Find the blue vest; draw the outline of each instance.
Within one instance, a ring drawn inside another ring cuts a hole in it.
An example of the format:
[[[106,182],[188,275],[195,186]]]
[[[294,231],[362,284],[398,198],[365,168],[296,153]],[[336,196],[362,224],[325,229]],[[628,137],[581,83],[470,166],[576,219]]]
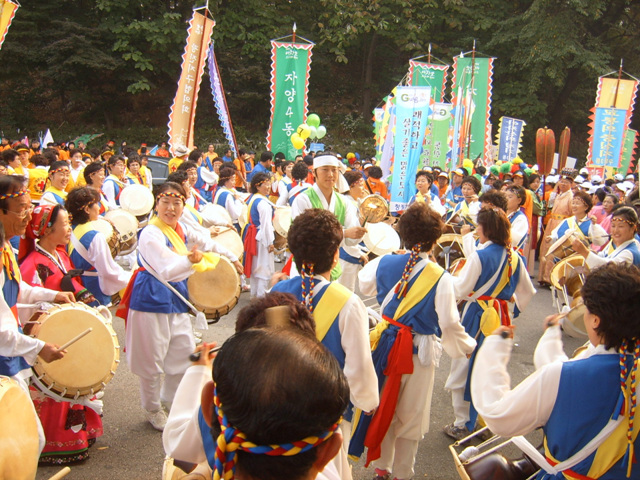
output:
[[[24,359],[23,357],[10,357],[0,356],[0,375],[8,376],[10,377],[15,375],[19,372],[30,367]],[[17,300],[19,292],[19,284],[15,279],[9,280],[8,272],[4,266],[3,271],[5,280],[2,290],[4,298],[9,308],[13,308],[17,304]],[[18,331],[22,334],[22,328],[18,325]],[[14,317],[13,321],[17,321]]]
[[[97,276],[92,276],[82,275],[81,277],[84,285],[93,295],[101,305],[107,305],[111,303],[111,296],[104,294],[100,288],[99,280]],[[70,256],[72,262],[75,267],[88,272],[97,272],[94,266],[81,256],[77,249],[74,248],[71,253]],[[99,232],[96,230],[91,230],[78,239],[80,243],[88,252],[95,236]]]
[[[114,198],[115,204],[119,206],[120,205],[119,200],[119,198],[122,188],[116,181],[111,178],[106,178],[103,183],[109,182],[113,183],[114,187]],[[64,200],[62,204],[64,205]]]
[[[341,340],[341,334],[339,328],[338,316],[336,317],[321,343],[336,357],[342,370],[344,368],[345,360],[345,353],[342,347]],[[301,277],[297,276],[288,280],[279,282],[272,287],[272,291],[291,293],[302,302],[303,301],[302,292],[302,282]],[[328,282],[319,292],[313,296],[312,303],[313,307],[315,308],[329,285]]]
[[[611,354],[595,355],[585,359],[563,363],[557,398],[550,417],[544,428],[549,450],[552,456],[559,461],[563,461],[575,454],[599,433],[612,416],[621,394],[619,356]],[[620,460],[600,479],[626,479],[626,465]],[[582,462],[570,469],[581,475],[587,475],[595,454],[594,452]],[[563,475],[547,475],[542,472],[538,475],[539,479],[564,479]],[[634,464],[631,478],[640,478],[640,465]],[[636,452],[640,445],[640,436],[635,442]]]
[[[589,236],[589,228],[591,224],[590,219],[589,221],[587,217],[586,220],[582,222],[578,222],[576,219],[576,223],[584,236],[588,238]],[[557,231],[558,238],[562,237],[566,233],[569,228],[569,223],[565,218],[561,224]]]
[[[198,423],[204,450],[207,458],[207,462],[212,470],[215,469],[215,461],[216,445],[213,440],[212,435],[211,429],[205,420],[203,414],[201,405],[198,410]]]
[[[640,267],[640,250],[638,247],[637,243],[634,241],[628,244],[623,250],[624,251],[628,250],[632,253],[633,259],[633,265],[639,267]],[[605,258],[609,258],[609,256],[605,256]]]
[[[514,222],[519,216],[523,216],[525,215],[521,210],[517,210],[509,219],[509,220],[512,226]],[[520,241],[517,245],[512,245],[517,249],[522,249],[524,246],[526,242],[528,235],[524,235]]]
[[[230,192],[224,189],[220,189],[219,195],[218,193],[215,198],[215,202],[216,204],[221,206],[226,209],[226,206],[227,196],[230,195]]]

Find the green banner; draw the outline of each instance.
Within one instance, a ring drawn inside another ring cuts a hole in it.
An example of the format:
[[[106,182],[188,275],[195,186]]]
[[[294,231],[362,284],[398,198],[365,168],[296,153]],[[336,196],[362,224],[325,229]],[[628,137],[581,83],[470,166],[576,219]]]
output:
[[[288,160],[292,160],[301,152],[292,145],[290,137],[297,129],[299,125],[305,122],[308,109],[308,90],[312,43],[304,44],[271,41],[272,51],[271,96],[271,121],[267,136],[267,148],[275,153],[283,152]]]
[[[633,159],[633,153],[634,153],[637,135],[638,131],[631,129],[626,129],[625,131],[622,148],[620,168],[618,170],[621,174],[626,175]]]
[[[454,108],[464,108],[460,134],[462,137],[460,141],[461,149],[454,160],[454,165],[460,165],[465,157],[474,160],[479,156],[486,160],[491,146],[491,129],[490,118],[492,87],[493,58],[476,58],[472,69],[472,57],[454,57],[453,70],[452,101]]]
[[[452,106],[448,103],[435,103],[432,107],[433,113],[430,115],[424,142],[423,151],[421,158],[422,166],[438,166],[443,169],[446,169],[447,156],[448,150],[448,137],[452,119],[451,112]]]
[[[447,72],[449,65],[444,65],[432,64],[425,62],[410,60],[409,67],[409,85],[414,86],[431,86],[431,96],[435,102],[442,102],[444,94]]]

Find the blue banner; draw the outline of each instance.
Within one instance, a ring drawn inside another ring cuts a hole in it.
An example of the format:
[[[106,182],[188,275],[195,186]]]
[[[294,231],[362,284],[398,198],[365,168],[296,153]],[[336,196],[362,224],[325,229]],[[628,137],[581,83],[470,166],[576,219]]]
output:
[[[597,107],[595,115],[594,137],[592,161],[593,165],[618,168],[620,164],[620,160],[624,133],[627,110],[622,109]]]
[[[393,177],[391,187],[391,194],[390,211],[395,212],[406,209],[414,192],[415,177],[418,166],[428,120],[431,95],[431,87],[397,87],[396,97],[396,118],[394,148]]]
[[[507,117],[502,117],[500,127],[499,144],[498,159],[504,162],[510,162],[519,155],[521,137],[525,123],[523,120]]]
[[[214,51],[214,41],[212,41],[208,54],[208,66],[212,93],[217,113],[226,139],[230,147],[233,152],[234,156],[238,155],[238,151],[231,121],[222,84]]]

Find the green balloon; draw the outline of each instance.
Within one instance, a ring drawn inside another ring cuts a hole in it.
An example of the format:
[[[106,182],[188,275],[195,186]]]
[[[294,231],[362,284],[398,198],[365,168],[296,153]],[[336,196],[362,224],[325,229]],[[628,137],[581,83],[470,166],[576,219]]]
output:
[[[318,139],[322,139],[326,134],[326,128],[322,125],[321,125],[316,129],[317,131],[317,137]]]
[[[318,127],[320,124],[320,117],[316,114],[313,113],[308,116],[306,124],[312,127]]]
[[[316,127],[312,126],[308,126],[310,127],[310,136],[309,136],[312,140],[317,138],[317,131]]]

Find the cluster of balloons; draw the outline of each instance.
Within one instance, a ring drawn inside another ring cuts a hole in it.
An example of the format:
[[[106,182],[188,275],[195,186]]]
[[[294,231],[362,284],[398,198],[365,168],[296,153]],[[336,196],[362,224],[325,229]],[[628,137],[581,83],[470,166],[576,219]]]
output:
[[[305,144],[305,140],[308,138],[315,139],[322,139],[327,133],[325,126],[320,124],[320,118],[317,114],[313,113],[308,116],[306,123],[300,124],[295,132],[290,137],[293,147],[299,150],[303,148]]]

